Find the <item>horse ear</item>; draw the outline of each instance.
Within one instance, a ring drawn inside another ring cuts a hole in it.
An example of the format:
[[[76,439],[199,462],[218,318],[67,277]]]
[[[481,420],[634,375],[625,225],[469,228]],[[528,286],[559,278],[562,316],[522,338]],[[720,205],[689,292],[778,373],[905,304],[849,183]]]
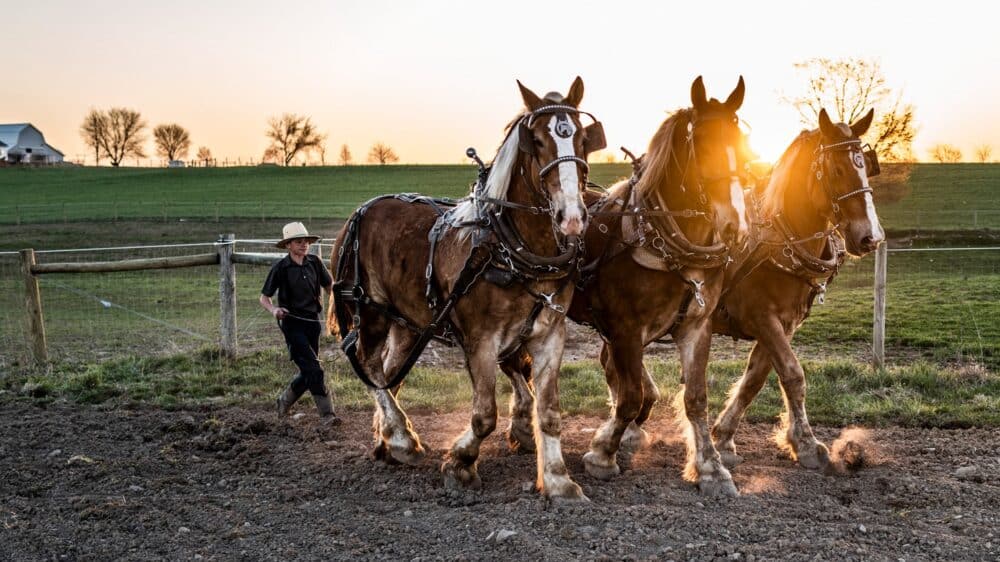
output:
[[[582,79],[577,75],[571,86],[568,94],[565,99],[565,103],[574,107],[578,107],[582,99],[584,91],[584,87]]]
[[[835,139],[839,137],[839,132],[829,117],[824,107],[820,112],[819,117],[819,126],[822,136],[828,139]]]
[[[859,138],[867,132],[872,123],[874,115],[874,109],[873,107],[866,115],[850,126],[853,136]]]
[[[692,106],[697,109],[705,106],[708,102],[705,88],[702,76],[698,76],[694,81],[691,88],[691,96]]]
[[[727,99],[724,104],[729,111],[736,112],[741,106],[744,100],[745,88],[745,82],[741,74],[737,86]]]
[[[525,106],[529,111],[533,111],[543,105],[543,101],[536,94],[526,87],[518,80],[517,83],[521,93]]]

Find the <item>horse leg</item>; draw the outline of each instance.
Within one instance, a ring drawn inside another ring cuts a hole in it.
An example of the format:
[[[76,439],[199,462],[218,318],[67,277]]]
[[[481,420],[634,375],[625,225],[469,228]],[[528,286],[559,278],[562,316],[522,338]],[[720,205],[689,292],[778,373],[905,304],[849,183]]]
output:
[[[660,397],[660,393],[655,381],[643,364],[642,369],[642,400],[638,415],[634,421],[628,425],[622,437],[620,449],[623,453],[631,455],[649,444],[651,439],[647,431],[640,426],[648,419],[653,407]]]
[[[507,440],[512,451],[524,453],[535,452],[534,441],[532,412],[534,407],[534,394],[531,382],[532,359],[523,348],[519,352],[501,363],[501,369],[509,377],[512,387],[512,393],[509,406],[510,424],[507,430]]]
[[[611,416],[595,433],[590,445],[590,451],[584,455],[583,460],[588,474],[599,479],[608,480],[620,472],[616,459],[616,454],[619,449],[622,437],[626,429],[638,416],[642,399],[642,348],[638,338],[623,338],[614,345],[609,345],[614,377],[609,376],[606,368],[606,375],[612,394],[616,399]]]
[[[802,367],[790,345],[791,335],[785,333],[775,321],[758,340],[767,348],[777,372],[784,399],[786,410],[783,421],[785,426],[783,434],[779,431],[777,437],[778,445],[787,450],[802,467],[809,469],[825,469],[829,463],[829,451],[825,445],[816,440],[807,418],[804,401],[806,389],[806,383]]]
[[[490,340],[487,345],[480,344],[465,356],[473,385],[473,410],[469,428],[453,442],[449,453],[441,468],[445,485],[449,489],[466,488],[478,489],[481,485],[476,463],[479,455],[481,442],[494,431],[497,423],[497,409],[495,400],[496,362],[495,347]]]
[[[717,419],[712,429],[712,436],[717,449],[720,453],[722,461],[726,467],[731,469],[741,462],[742,458],[736,453],[734,437],[745,411],[765,384],[771,368],[771,361],[764,347],[759,342],[755,343],[749,356],[745,370],[741,378],[731,387],[727,401],[722,412]]]
[[[425,451],[410,421],[397,400],[402,384],[393,388],[373,391],[377,407],[373,419],[376,442],[374,456],[384,460],[392,460],[412,465],[418,464],[423,458]],[[381,359],[377,364],[379,378],[374,380],[387,380],[394,375],[405,360],[416,338],[414,334],[405,328],[393,324],[388,331],[388,337],[381,351]]]
[[[698,483],[699,491],[704,495],[713,496],[717,495],[734,496],[739,495],[730,473],[722,463],[719,454],[712,443],[707,416],[707,392],[706,371],[711,340],[711,317],[692,319],[691,325],[681,325],[675,338],[680,356],[683,380],[683,399],[678,405],[682,405],[683,415],[678,410],[678,419],[685,428],[688,440],[687,451],[688,458],[684,473],[685,479]]]
[[[583,493],[579,485],[572,480],[566,467],[561,448],[560,438],[561,428],[561,415],[559,397],[558,378],[565,340],[565,322],[559,321],[558,325],[550,330],[544,338],[534,338],[528,341],[528,350],[534,362],[533,371],[536,391],[534,428],[536,444],[537,472],[536,486],[546,497],[561,501],[589,501]]]

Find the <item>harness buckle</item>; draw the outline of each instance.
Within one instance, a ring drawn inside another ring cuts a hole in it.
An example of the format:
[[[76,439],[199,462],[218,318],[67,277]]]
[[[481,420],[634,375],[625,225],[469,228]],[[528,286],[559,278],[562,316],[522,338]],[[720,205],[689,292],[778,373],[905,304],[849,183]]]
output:
[[[551,309],[560,314],[565,314],[565,309],[563,306],[553,302],[554,297],[556,296],[557,292],[547,294],[545,293],[538,293],[541,299],[544,306]]]
[[[702,288],[705,282],[696,280],[689,280],[688,282],[692,285],[694,292],[694,296],[699,305],[704,308],[706,304],[706,302],[702,293]]]

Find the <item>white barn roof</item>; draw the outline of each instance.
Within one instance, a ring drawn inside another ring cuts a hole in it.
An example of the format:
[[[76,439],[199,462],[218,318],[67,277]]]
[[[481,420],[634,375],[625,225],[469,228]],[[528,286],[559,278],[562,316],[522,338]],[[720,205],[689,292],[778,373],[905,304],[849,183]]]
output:
[[[30,123],[20,123],[18,124],[0,124],[0,146],[4,146],[9,148],[9,153],[13,153],[25,148],[34,149],[42,149],[57,154],[61,157],[65,155],[62,152],[45,142],[44,137],[40,131]]]

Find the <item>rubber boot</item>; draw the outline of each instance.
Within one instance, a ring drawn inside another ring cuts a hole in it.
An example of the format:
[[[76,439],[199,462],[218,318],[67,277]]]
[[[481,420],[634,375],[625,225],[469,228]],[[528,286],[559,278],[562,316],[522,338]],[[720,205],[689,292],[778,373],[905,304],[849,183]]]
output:
[[[290,387],[289,386],[276,400],[277,411],[279,418],[287,416],[291,408],[294,404],[301,396],[303,392],[297,392]]]
[[[342,421],[334,412],[332,403],[328,395],[313,395],[313,399],[316,405],[319,416],[324,423],[328,425],[339,425]]]

